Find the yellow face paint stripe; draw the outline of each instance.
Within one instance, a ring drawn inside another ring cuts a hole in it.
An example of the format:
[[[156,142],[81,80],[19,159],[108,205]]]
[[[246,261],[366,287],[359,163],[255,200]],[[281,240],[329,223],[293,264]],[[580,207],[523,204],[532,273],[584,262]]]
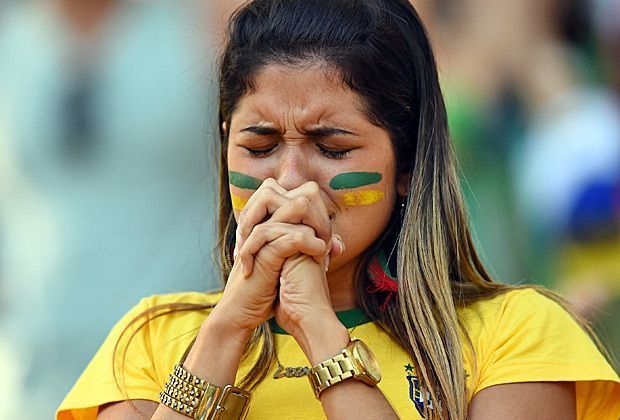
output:
[[[232,196],[231,194],[231,198],[233,209],[238,210],[242,210],[246,205],[248,201],[248,198],[241,197],[233,194]]]
[[[343,194],[343,204],[347,206],[362,206],[371,205],[381,201],[384,197],[383,191],[377,190],[368,190],[364,191],[360,191],[350,192]],[[243,210],[249,199],[235,195],[231,195],[233,209],[238,210]]]
[[[349,206],[362,206],[375,204],[383,199],[384,195],[383,191],[377,190],[366,190],[360,191],[350,192],[343,194],[343,199],[344,205]]]

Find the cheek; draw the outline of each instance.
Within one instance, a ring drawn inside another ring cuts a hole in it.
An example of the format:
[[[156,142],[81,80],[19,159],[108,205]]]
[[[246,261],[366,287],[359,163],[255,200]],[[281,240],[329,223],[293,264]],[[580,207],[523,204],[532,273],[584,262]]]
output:
[[[370,207],[374,208],[383,206],[384,202],[390,202],[394,191],[394,177],[392,168],[372,163],[364,167],[359,167],[353,170],[336,174],[328,180],[327,187],[332,196],[341,208],[361,208]]]
[[[330,183],[331,191],[335,200],[339,202],[341,211],[334,222],[334,230],[343,236],[346,244],[348,240],[349,249],[355,254],[360,253],[374,242],[384,229],[392,214],[395,197],[394,177],[390,169],[384,167],[382,172],[364,172],[346,173],[334,178]],[[336,189],[341,186],[349,188]]]
[[[248,198],[259,188],[263,180],[273,176],[273,169],[277,162],[272,158],[264,158],[259,160],[252,158],[238,147],[228,146],[227,165],[229,177],[229,186],[232,193]]]
[[[338,233],[342,237],[346,247],[342,262],[343,263],[357,257],[372,245],[380,236],[385,229],[393,212],[391,200],[386,196],[382,201],[373,205],[361,206],[353,206],[345,208],[333,221],[333,227],[334,233]]]
[[[260,186],[262,182],[262,178],[258,177],[251,171],[247,170],[243,172],[237,171],[231,169],[228,174],[229,178],[229,189],[231,197],[232,206],[235,212],[236,217],[243,209],[247,203],[250,197]]]

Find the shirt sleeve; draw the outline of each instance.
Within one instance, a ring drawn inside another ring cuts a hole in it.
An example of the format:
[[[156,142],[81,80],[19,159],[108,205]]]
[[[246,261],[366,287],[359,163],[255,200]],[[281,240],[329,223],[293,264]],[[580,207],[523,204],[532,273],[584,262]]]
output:
[[[57,420],[80,419],[78,420],[96,419],[99,406],[113,402],[132,399],[143,399],[157,401],[161,387],[157,380],[153,362],[151,345],[147,312],[152,305],[151,298],[145,298],[125,315],[113,328],[94,357],[64,400],[56,413]]]
[[[479,377],[475,386],[474,394],[493,385],[520,382],[575,381],[576,387],[577,419],[617,419],[620,414],[620,383],[618,376],[588,335],[571,316],[556,302],[531,289],[526,289],[508,293],[499,309],[499,313],[493,322],[485,322],[489,328],[489,337],[484,349],[480,349],[480,354],[484,355],[482,359],[478,358]]]

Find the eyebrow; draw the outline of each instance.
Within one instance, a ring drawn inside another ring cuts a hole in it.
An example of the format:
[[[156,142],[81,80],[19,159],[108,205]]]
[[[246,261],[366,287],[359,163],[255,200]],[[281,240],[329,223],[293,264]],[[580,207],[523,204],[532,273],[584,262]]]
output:
[[[311,137],[325,137],[341,135],[350,136],[356,136],[357,134],[347,130],[339,128],[333,127],[319,126],[305,131],[304,135],[305,134]]]
[[[320,138],[340,135],[351,136],[357,136],[357,134],[353,132],[340,128],[335,127],[319,126],[303,131],[304,134],[310,137],[316,137]],[[250,133],[258,135],[271,135],[282,134],[279,130],[274,127],[260,126],[249,126],[240,130],[240,132]]]
[[[248,127],[241,129],[240,132],[245,132],[254,134],[259,135],[271,135],[278,134],[281,132],[280,131],[273,127],[259,126],[248,126]]]

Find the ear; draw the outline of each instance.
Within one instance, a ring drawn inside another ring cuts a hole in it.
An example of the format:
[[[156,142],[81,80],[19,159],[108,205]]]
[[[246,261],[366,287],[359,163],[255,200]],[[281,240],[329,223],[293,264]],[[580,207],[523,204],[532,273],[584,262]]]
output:
[[[222,123],[222,131],[225,137],[228,133],[228,129],[226,121],[225,121],[223,122]]]
[[[398,176],[397,183],[396,187],[397,193],[400,197],[406,197],[409,193],[409,188],[411,179],[411,175],[407,173],[403,173]]]

